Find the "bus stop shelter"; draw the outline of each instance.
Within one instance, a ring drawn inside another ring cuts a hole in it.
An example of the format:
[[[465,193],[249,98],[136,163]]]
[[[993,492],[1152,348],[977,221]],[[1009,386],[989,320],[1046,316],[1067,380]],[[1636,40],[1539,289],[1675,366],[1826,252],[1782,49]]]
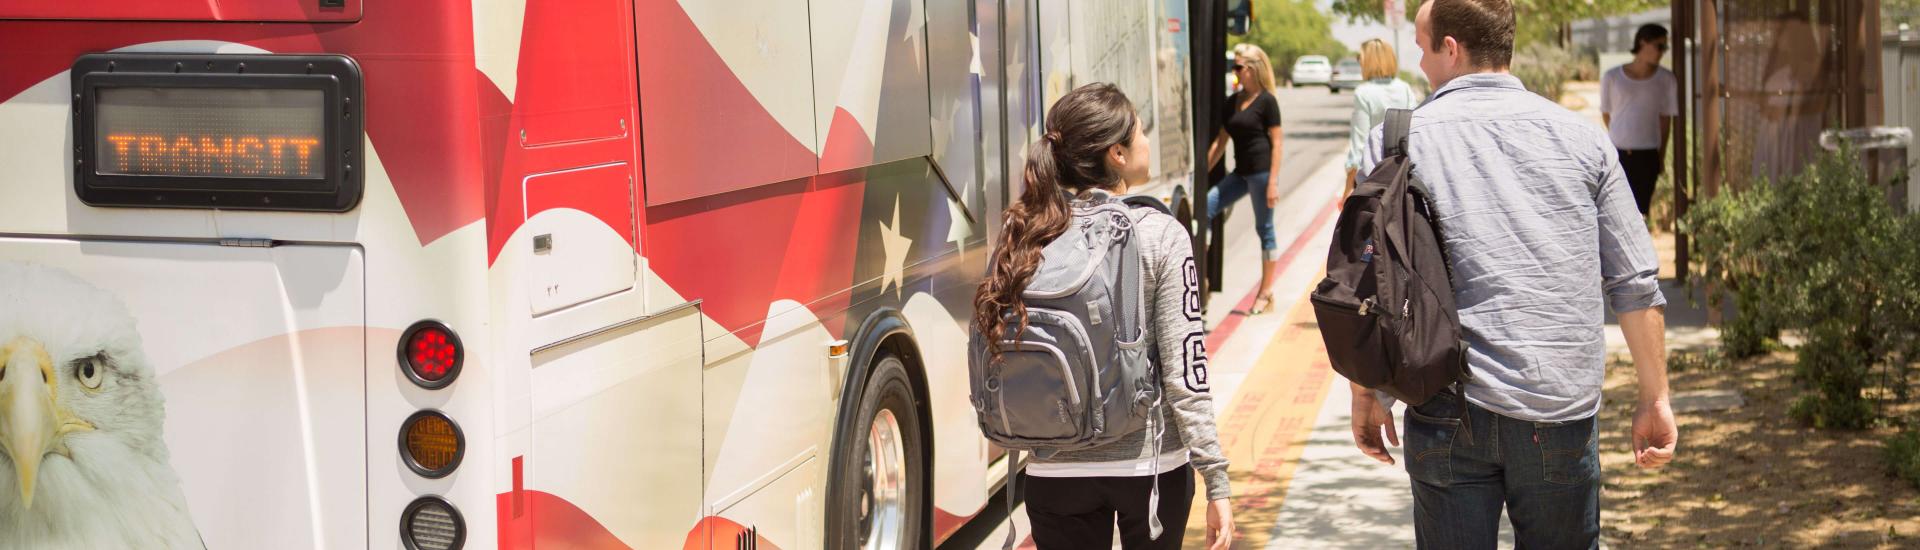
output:
[[[1675,215],[1684,216],[1691,201],[1745,188],[1756,182],[1795,173],[1821,153],[1822,132],[1836,131],[1862,135],[1882,127],[1913,128],[1920,113],[1920,44],[1913,35],[1883,29],[1881,0],[1678,0],[1672,3],[1673,68],[1680,83],[1681,125],[1674,134],[1673,180]],[[1883,146],[1863,151],[1872,178],[1893,179],[1884,167],[1907,164],[1904,146]],[[1688,263],[1686,234],[1676,231],[1676,264],[1683,279]]]

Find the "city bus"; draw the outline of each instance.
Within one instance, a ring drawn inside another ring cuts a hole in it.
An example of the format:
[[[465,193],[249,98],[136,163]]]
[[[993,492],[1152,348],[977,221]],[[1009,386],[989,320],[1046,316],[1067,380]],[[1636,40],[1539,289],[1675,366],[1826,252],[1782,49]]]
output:
[[[1047,104],[1080,83],[1115,81],[1133,98],[1159,153],[1151,192],[1191,220],[1195,116],[1186,0],[408,0],[0,1],[0,548],[926,548],[943,541],[980,512],[1009,477],[1005,456],[981,439],[966,385],[964,351],[974,289]]]

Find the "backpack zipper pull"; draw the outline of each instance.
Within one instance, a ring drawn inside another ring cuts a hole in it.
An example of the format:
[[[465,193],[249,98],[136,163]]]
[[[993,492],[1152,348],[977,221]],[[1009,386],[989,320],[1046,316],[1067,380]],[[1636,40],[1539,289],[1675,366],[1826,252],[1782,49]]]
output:
[[[1368,315],[1375,302],[1375,298],[1369,297],[1362,301],[1358,310],[1358,314],[1362,316]]]

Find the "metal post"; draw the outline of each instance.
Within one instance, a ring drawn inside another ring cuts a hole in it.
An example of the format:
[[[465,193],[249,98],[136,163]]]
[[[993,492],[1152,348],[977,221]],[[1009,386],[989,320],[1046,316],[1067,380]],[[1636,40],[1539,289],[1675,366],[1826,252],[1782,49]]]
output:
[[[1397,57],[1401,55],[1400,29],[1404,21],[1404,10],[1400,5],[1400,0],[1383,0],[1384,11],[1383,15],[1389,27],[1394,40],[1393,47],[1396,56],[1395,65],[1399,65]]]
[[[1700,171],[1701,196],[1710,199],[1718,194],[1724,175],[1724,143],[1723,126],[1727,96],[1724,88],[1727,47],[1722,35],[1721,0],[1700,0],[1701,12],[1694,14],[1700,38],[1696,42],[1696,49],[1700,53],[1698,70],[1702,100],[1699,109],[1701,124],[1698,135],[1700,142],[1696,147],[1700,152],[1702,160]],[[1721,308],[1707,308],[1708,324],[1721,327],[1724,321]],[[1709,297],[1719,292],[1717,286],[1709,282],[1703,290]],[[1710,270],[1719,267],[1710,264],[1705,267]]]
[[[1189,201],[1195,226],[1192,243],[1197,254],[1209,259],[1218,257],[1218,246],[1209,246],[1210,241],[1225,241],[1212,238],[1217,225],[1207,214],[1206,198],[1211,185],[1208,163],[1208,149],[1217,130],[1215,118],[1216,104],[1225,95],[1221,89],[1225,70],[1221,58],[1224,54],[1226,35],[1226,0],[1191,0],[1188,12],[1191,90],[1193,105],[1193,169],[1192,196]],[[1218,287],[1207,283],[1216,280],[1218,267],[1213,261],[1195,262],[1204,288],[1200,298],[1203,310],[1208,306],[1213,289]]]
[[[1211,70],[1205,80],[1210,91],[1208,110],[1203,116],[1207,122],[1205,135],[1208,145],[1226,122],[1217,116],[1220,109],[1212,101],[1226,101],[1226,83],[1227,65],[1223,60],[1227,52],[1226,44],[1228,32],[1227,17],[1227,0],[1217,0],[1209,24],[1216,31],[1209,39],[1204,55]],[[1225,234],[1224,216],[1218,220],[1204,214],[1207,209],[1206,191],[1226,175],[1224,161],[1218,169],[1209,169],[1203,176],[1196,171],[1196,176],[1208,184],[1196,198],[1196,209],[1204,215],[1198,216],[1208,241],[1206,260],[1200,263],[1204,283],[1203,304],[1208,304],[1212,293],[1220,290],[1224,280],[1224,256]],[[1248,10],[1254,9],[1249,0]],[[1206,151],[1203,146],[1197,152]]]
[[[1727,97],[1724,87],[1726,44],[1721,35],[1719,0],[1701,0],[1702,11],[1698,16],[1700,37],[1697,43],[1700,54],[1700,89],[1702,100],[1700,107],[1701,128],[1697,135],[1701,141],[1698,147],[1701,154],[1700,178],[1701,196],[1710,198],[1718,194],[1724,179],[1723,158],[1724,138],[1722,125]]]
[[[1671,154],[1672,170],[1669,175],[1674,194],[1673,201],[1675,223],[1673,234],[1675,250],[1675,279],[1683,284],[1687,281],[1690,268],[1689,239],[1678,223],[1688,213],[1691,178],[1691,153],[1687,130],[1695,127],[1688,115],[1692,112],[1691,95],[1691,66],[1689,57],[1693,50],[1689,47],[1696,34],[1692,16],[1692,1],[1682,0],[1671,4],[1671,17],[1673,25],[1670,41],[1672,48],[1672,65],[1676,76],[1679,111],[1674,120],[1679,127],[1672,134],[1672,143],[1668,145]]]

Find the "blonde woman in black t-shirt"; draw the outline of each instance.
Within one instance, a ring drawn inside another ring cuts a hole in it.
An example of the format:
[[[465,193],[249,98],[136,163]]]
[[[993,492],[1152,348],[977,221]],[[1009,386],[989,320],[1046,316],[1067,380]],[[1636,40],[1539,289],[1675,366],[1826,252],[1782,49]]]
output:
[[[1243,43],[1235,47],[1234,72],[1241,84],[1241,91],[1228,98],[1220,114],[1224,123],[1209,149],[1209,169],[1223,161],[1227,144],[1231,140],[1235,161],[1234,170],[1207,193],[1209,217],[1216,217],[1229,205],[1251,194],[1254,213],[1254,225],[1261,242],[1263,260],[1257,296],[1249,314],[1266,312],[1274,304],[1271,288],[1280,253],[1273,221],[1273,211],[1279,201],[1279,189],[1274,177],[1280,170],[1282,137],[1280,108],[1272,93],[1275,79],[1267,54],[1256,45]]]

